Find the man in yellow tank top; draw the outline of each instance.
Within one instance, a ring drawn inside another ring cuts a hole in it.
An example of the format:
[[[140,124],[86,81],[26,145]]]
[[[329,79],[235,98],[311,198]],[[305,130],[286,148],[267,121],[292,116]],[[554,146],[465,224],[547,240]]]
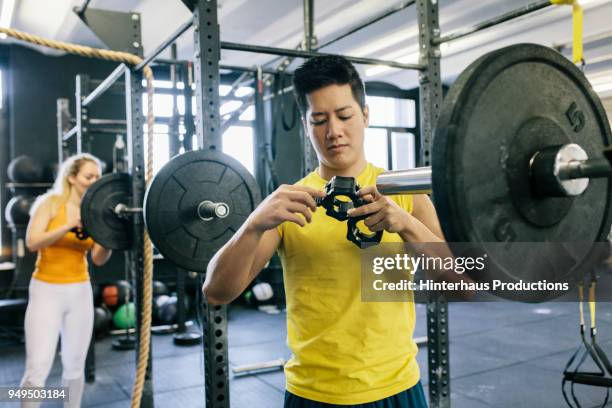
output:
[[[341,56],[316,57],[303,64],[294,74],[294,89],[306,131],[317,154],[319,167],[294,185],[281,186],[264,200],[232,238],[209,263],[203,293],[210,304],[226,304],[236,298],[256,276],[275,252],[279,253],[283,267],[287,306],[288,345],[294,355],[285,367],[286,381],[285,407],[318,407],[326,404],[367,407],[427,407],[416,358],[417,347],[412,338],[415,321],[415,304],[407,302],[362,302],[360,284],[360,249],[346,239],[346,224],[327,216],[324,210],[316,208],[315,198],[324,196],[323,187],[334,176],[353,176],[362,188],[359,195],[372,202],[352,212],[370,214],[364,223],[371,231],[383,231],[382,242],[441,242],[444,238],[433,206],[426,195],[386,197],[379,194],[375,187],[376,177],[382,170],[365,161],[364,132],[369,123],[363,83],[353,65]]]

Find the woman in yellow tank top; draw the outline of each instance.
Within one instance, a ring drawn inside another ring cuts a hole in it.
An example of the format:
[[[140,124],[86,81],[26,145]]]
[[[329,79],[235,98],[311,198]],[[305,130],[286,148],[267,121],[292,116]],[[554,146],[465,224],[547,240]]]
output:
[[[84,383],[84,366],[93,326],[93,295],[88,272],[87,255],[90,251],[92,262],[98,266],[104,264],[110,257],[111,251],[94,242],[91,238],[79,239],[74,231],[82,226],[80,218],[80,203],[86,189],[100,177],[100,164],[97,158],[88,154],[80,154],[67,159],[62,166],[52,189],[46,194],[38,198],[32,209],[25,242],[30,251],[38,251],[38,256],[29,289],[29,300],[25,318],[26,357],[25,372],[21,382],[21,387],[43,387],[53,363],[58,340],[61,332],[62,384],[69,389],[69,400],[64,407],[80,407]],[[25,407],[37,407],[39,403],[24,403]]]

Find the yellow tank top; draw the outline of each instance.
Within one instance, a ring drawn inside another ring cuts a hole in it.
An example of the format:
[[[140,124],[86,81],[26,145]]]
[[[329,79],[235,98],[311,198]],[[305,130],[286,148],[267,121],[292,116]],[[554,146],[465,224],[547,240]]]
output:
[[[415,307],[413,302],[361,302],[361,268],[360,249],[346,239],[346,224],[327,216],[320,206],[313,215],[313,220],[303,228],[287,221],[277,228],[282,238],[278,253],[283,267],[287,306],[288,345],[293,354],[285,369],[287,390],[301,397],[325,403],[347,405],[366,403],[389,397],[415,385],[420,377],[416,356],[418,349],[413,339],[415,320]],[[361,187],[375,184],[376,176],[384,170],[370,164],[356,179]],[[296,184],[322,189],[327,182],[314,171]],[[412,196],[392,196],[393,200],[408,212],[412,212],[413,205]],[[402,242],[400,235],[383,232],[382,242]]]
[[[94,243],[93,238],[88,238],[84,240],[79,240],[73,232],[69,232],[51,245],[38,251],[38,254],[33,278],[49,283],[58,284],[64,284],[80,282],[89,280],[87,257],[87,252],[93,247]],[[59,207],[57,215],[51,220],[46,231],[51,231],[60,228],[66,224],[66,205],[64,204]]]

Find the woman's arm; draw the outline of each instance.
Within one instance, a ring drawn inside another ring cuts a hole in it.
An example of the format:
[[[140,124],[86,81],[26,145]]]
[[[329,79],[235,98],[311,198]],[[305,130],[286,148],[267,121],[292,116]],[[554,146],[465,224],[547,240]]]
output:
[[[105,248],[99,244],[95,243],[91,251],[91,255],[92,261],[96,266],[101,266],[105,264],[110,258],[112,254],[112,250]]]
[[[26,236],[26,245],[29,250],[34,252],[51,245],[57,241],[74,227],[80,224],[80,220],[70,223],[69,221],[66,225],[51,231],[47,231],[48,226],[52,216],[51,209],[50,200],[47,199],[39,205],[34,214],[32,215],[28,224]]]

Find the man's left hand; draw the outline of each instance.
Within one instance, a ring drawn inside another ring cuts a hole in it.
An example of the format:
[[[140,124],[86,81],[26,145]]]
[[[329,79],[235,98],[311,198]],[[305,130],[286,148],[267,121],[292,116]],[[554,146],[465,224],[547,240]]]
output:
[[[358,194],[361,198],[370,203],[348,211],[349,217],[354,217],[371,214],[364,220],[364,224],[373,232],[383,231],[384,230],[390,233],[399,233],[409,230],[412,223],[411,215],[403,209],[390,198],[379,193],[376,186],[368,186],[359,190]]]

